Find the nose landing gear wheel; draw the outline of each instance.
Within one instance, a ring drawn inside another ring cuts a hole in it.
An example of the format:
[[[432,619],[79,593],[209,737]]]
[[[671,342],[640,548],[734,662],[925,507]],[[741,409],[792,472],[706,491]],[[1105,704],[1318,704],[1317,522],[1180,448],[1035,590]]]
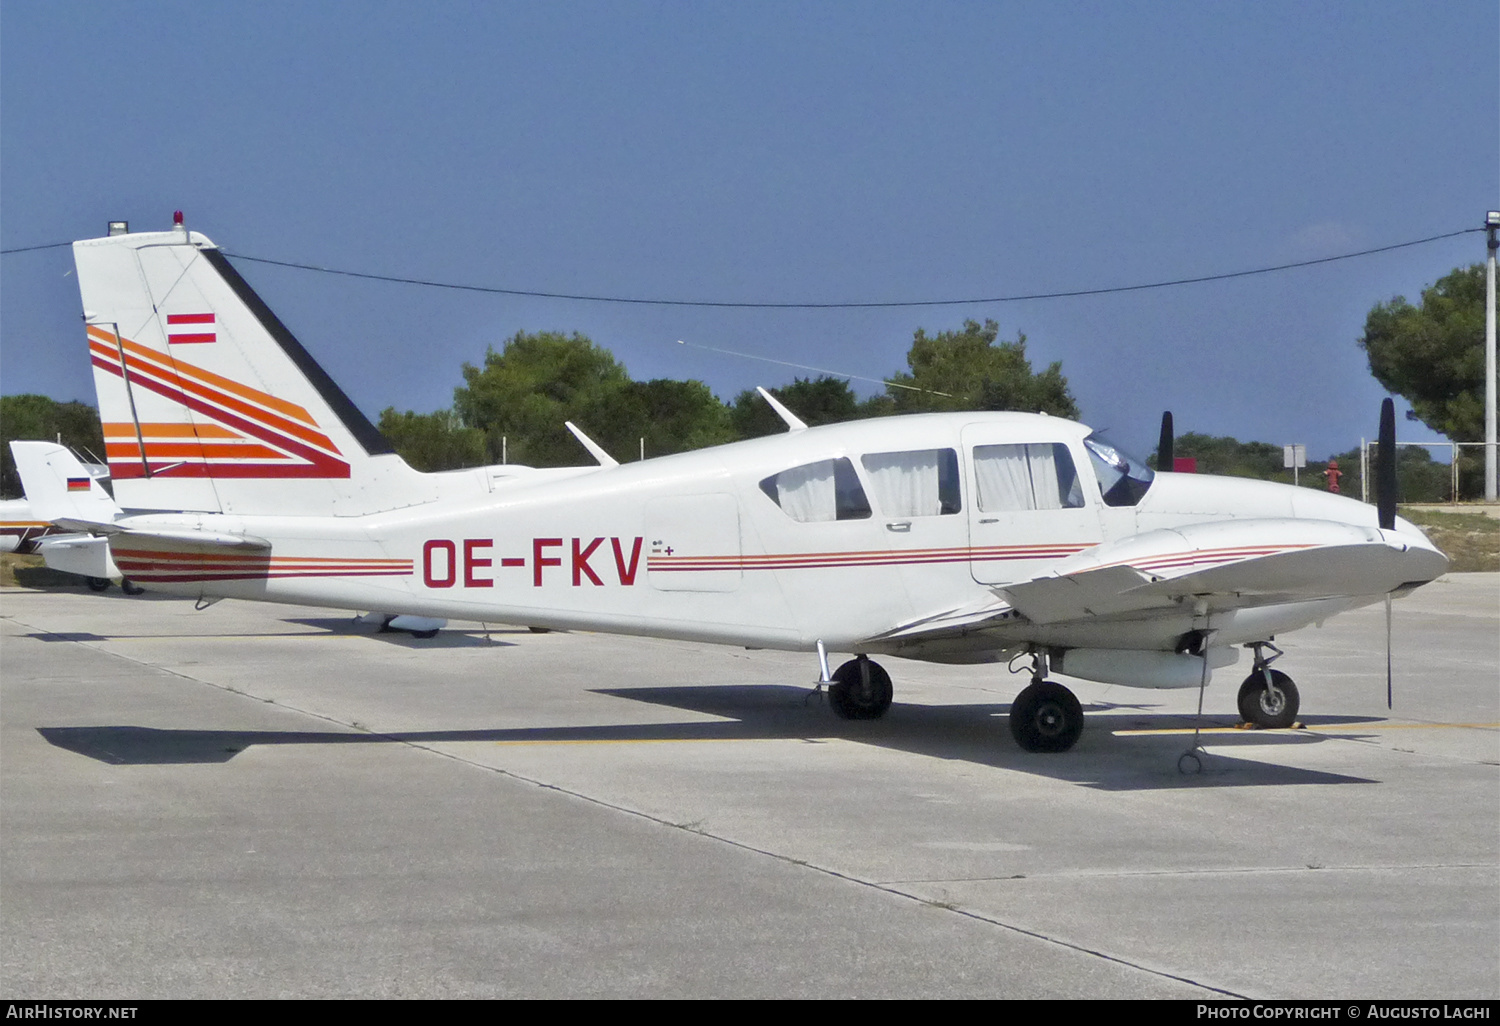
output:
[[[1291,678],[1283,672],[1273,669],[1269,671],[1272,687],[1268,688],[1263,672],[1254,672],[1243,682],[1238,694],[1238,708],[1243,721],[1268,729],[1289,727],[1294,723],[1300,707],[1300,695]]]
[[[1080,703],[1070,690],[1063,686],[1049,681],[1038,681],[1026,687],[1012,703],[1009,722],[1011,731],[1021,749],[1029,752],[1054,753],[1068,751],[1076,743],[1083,729],[1083,713]]]
[[[830,703],[836,714],[845,719],[878,719],[886,713],[892,703],[893,689],[889,675],[881,666],[864,657],[860,657],[842,664],[833,675],[833,682],[828,689]]]

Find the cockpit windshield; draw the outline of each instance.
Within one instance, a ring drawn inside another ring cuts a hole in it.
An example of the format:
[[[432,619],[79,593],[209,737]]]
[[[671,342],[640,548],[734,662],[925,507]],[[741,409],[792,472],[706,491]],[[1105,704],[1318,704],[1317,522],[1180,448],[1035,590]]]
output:
[[[1125,453],[1096,431],[1083,441],[1089,454],[1105,504],[1112,506],[1133,506],[1138,504],[1149,488],[1155,473],[1141,460]]]

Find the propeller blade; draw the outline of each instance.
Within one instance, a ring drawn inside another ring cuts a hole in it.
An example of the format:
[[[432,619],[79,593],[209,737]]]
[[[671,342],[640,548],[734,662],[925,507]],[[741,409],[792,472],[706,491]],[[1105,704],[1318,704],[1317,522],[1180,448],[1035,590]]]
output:
[[[1386,639],[1387,671],[1387,696],[1388,710],[1393,709],[1392,694],[1392,601],[1391,594],[1387,593],[1385,597]]]
[[[1174,467],[1174,438],[1173,417],[1171,411],[1165,411],[1162,416],[1156,465],[1157,471],[1172,471]]]
[[[1394,403],[1389,397],[1382,402],[1378,442],[1377,458],[1375,478],[1379,527],[1384,530],[1393,530],[1395,522],[1397,483]]]

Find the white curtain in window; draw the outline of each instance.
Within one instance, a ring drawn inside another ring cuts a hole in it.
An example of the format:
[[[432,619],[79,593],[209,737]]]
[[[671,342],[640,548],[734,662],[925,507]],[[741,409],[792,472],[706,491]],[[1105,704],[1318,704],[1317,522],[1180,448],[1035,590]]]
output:
[[[991,445],[975,447],[974,453],[979,509],[983,512],[994,512],[1033,509],[1033,481],[1025,445]],[[1055,496],[1058,487],[1054,484],[1053,491]]]
[[[928,516],[941,514],[939,450],[928,450],[865,455],[862,459],[881,513],[887,516]]]
[[[1071,459],[1065,446],[1057,443],[978,446],[974,450],[978,508],[984,512],[1077,508],[1083,505]],[[1065,481],[1069,492],[1063,492]]]
[[[1034,509],[1059,509],[1064,507],[1053,444],[1033,444],[1025,447],[1029,463]]]
[[[834,521],[837,516],[834,461],[826,460],[785,471],[776,476],[777,499],[782,510],[794,519],[803,522]]]

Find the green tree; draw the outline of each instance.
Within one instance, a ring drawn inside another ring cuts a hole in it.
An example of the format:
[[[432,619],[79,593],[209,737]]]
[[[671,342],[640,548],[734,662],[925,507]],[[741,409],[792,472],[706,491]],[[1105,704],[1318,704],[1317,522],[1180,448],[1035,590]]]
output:
[[[429,414],[420,414],[410,411],[402,413],[391,407],[381,412],[379,428],[403,459],[416,470],[430,472],[481,466],[487,463],[484,431],[464,426],[454,411],[444,410]]]
[[[635,458],[642,448],[647,458],[722,444],[735,440],[729,410],[704,383],[694,380],[653,379],[645,382],[628,382],[597,414],[598,420],[581,425],[617,458],[624,460]]]
[[[625,370],[610,353],[579,333],[568,336],[554,332],[531,333],[517,332],[498,353],[489,348],[482,368],[465,363],[461,369],[466,383],[455,390],[455,408],[465,425],[484,432],[490,462],[501,462],[502,444],[510,462],[541,466],[576,465],[583,461],[582,451],[563,426],[570,419],[592,434],[590,424],[600,421],[609,404],[629,381]]]
[[[99,417],[95,407],[78,401],[60,402],[41,395],[22,394],[0,397],[0,497],[17,498],[24,494],[9,445],[11,440],[29,440],[56,441],[75,450],[85,461],[104,460],[106,454]]]
[[[1386,389],[1407,399],[1416,415],[1430,427],[1455,441],[1482,441],[1484,423],[1483,398],[1484,387],[1485,271],[1482,263],[1452,271],[1422,293],[1421,306],[1415,307],[1399,296],[1370,310],[1360,345],[1366,353],[1372,374]]]
[[[1230,436],[1212,436],[1188,431],[1176,437],[1173,448],[1175,457],[1190,457],[1197,460],[1197,473],[1275,480],[1285,479],[1289,484],[1293,478],[1291,472],[1283,468],[1283,450],[1282,446],[1261,442],[1242,442]],[[1156,458],[1154,453],[1152,459],[1154,466]]]
[[[464,364],[465,385],[455,391],[455,407],[464,424],[485,434],[490,461],[499,462],[503,447],[509,461],[539,466],[577,465],[588,460],[578,442],[564,428],[570,420],[619,460],[633,459],[643,445],[648,456],[663,455],[730,441],[735,437],[727,409],[702,382],[661,379],[635,383],[610,353],[581,334],[519,333],[507,341],[499,354],[489,349],[482,368]]]
[[[1013,410],[1076,418],[1079,412],[1058,362],[1035,374],[1026,355],[1026,336],[1020,333],[1014,342],[998,341],[999,328],[997,322],[965,320],[962,330],[941,332],[931,337],[918,328],[906,359],[911,373],[896,374],[887,389],[890,412],[902,413],[930,411]]]

